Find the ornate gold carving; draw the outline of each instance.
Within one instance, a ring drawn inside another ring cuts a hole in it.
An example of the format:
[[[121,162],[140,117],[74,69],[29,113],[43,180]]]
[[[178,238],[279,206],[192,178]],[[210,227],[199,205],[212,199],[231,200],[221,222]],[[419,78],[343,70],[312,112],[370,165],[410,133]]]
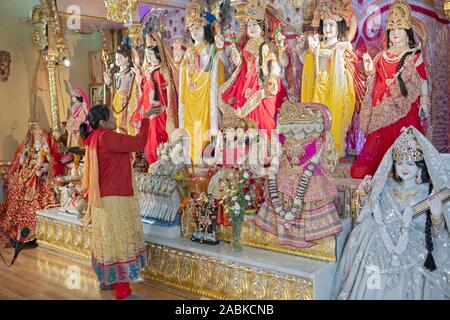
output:
[[[331,237],[316,241],[317,245],[311,248],[299,248],[288,246],[279,245],[277,237],[252,224],[243,224],[241,234],[241,244],[262,249],[299,256],[325,261],[336,261],[336,241],[335,237]],[[232,238],[232,228],[221,225],[219,231],[219,239],[225,241],[230,242]]]
[[[58,55],[49,54],[46,58],[49,80],[50,101],[51,111],[52,126],[52,130],[53,134],[57,140],[61,137],[62,133],[60,125],[60,119],[58,103],[57,95],[56,74],[56,66],[58,59]]]
[[[91,232],[89,228],[82,226],[73,224],[59,220],[49,218],[37,215],[37,220],[36,237],[40,246],[62,253],[71,257],[86,261],[90,261],[91,257],[91,250],[90,246],[91,238]]]
[[[311,300],[313,296],[313,285],[311,280],[258,269],[224,260],[215,259],[205,255],[201,255],[160,245],[148,243],[148,266],[143,273],[152,279],[180,290],[191,292],[198,295],[215,299],[258,299],[273,300],[277,299],[290,300]]]
[[[141,23],[132,23],[124,25],[128,28],[128,34],[131,40],[132,46],[135,47],[136,47],[142,44],[143,43],[142,30],[143,27]]]
[[[282,105],[278,117],[278,125],[297,124],[304,123],[309,124],[316,123],[321,121],[323,116],[319,109],[308,108],[306,104],[305,107],[294,102],[290,100],[286,100]]]
[[[136,0],[105,0],[105,4],[107,11],[107,19],[114,22],[123,23],[127,23],[132,22],[132,12],[136,9],[138,1]]]

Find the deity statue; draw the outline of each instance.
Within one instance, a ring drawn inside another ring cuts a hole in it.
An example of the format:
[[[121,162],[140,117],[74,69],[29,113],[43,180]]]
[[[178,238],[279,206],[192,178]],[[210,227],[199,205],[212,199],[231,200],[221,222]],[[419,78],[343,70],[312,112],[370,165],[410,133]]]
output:
[[[373,178],[369,176],[363,180],[360,189],[368,189],[368,194],[363,199],[363,206],[358,219],[358,224],[351,233],[340,261],[334,284],[333,297],[340,299],[450,299],[450,285],[448,281],[450,270],[450,228],[450,203],[444,204],[436,193],[450,186],[450,177],[446,171],[440,153],[415,127],[411,126],[403,131],[386,153]],[[416,204],[425,200],[428,206],[422,211],[416,210]]]
[[[69,111],[69,117],[66,125],[67,135],[68,133],[67,142],[67,147],[77,147],[81,145],[79,133],[79,127],[81,123],[85,121],[89,111],[90,107],[89,101],[87,96],[85,92],[80,88],[74,89],[69,84],[70,90],[70,95],[72,99],[72,104]]]
[[[117,130],[121,133],[134,135],[134,129],[130,122],[133,113],[137,105],[136,89],[135,82],[135,74],[131,71],[132,64],[131,49],[125,44],[121,44],[115,54],[115,65],[111,65],[108,71],[104,71],[104,78],[105,84],[109,87],[113,85],[113,89],[114,95],[112,100],[111,107],[114,116],[117,122]],[[119,70],[113,74],[112,73],[115,66],[119,68]]]
[[[230,78],[219,89],[219,107],[222,113],[225,127],[233,127],[241,119],[249,118],[256,122],[260,132],[266,132],[270,138],[271,131],[275,129],[277,113],[287,94],[280,77],[280,66],[278,62],[278,55],[267,40],[265,36],[265,25],[266,5],[253,1],[248,4],[245,11],[247,18],[247,23],[246,27],[248,39],[241,53],[233,46],[231,58],[236,67]],[[283,43],[281,43],[279,52],[282,52]]]
[[[333,144],[332,136],[329,132],[331,125],[331,116],[329,111],[324,105],[315,103],[297,104],[287,100],[283,105],[279,113],[277,127],[280,133],[281,155],[273,158],[266,189],[265,201],[259,210],[255,219],[255,224],[270,233],[278,237],[280,245],[308,248],[316,245],[313,241],[333,236],[343,230],[334,201],[337,194],[337,189],[330,174],[325,154],[329,144]]]
[[[157,161],[157,150],[159,145],[168,141],[169,136],[178,126],[178,116],[176,91],[172,75],[166,63],[166,52],[162,40],[158,34],[148,34],[146,38],[145,60],[142,67],[133,67],[137,82],[140,86],[140,99],[138,107],[133,114],[131,119],[131,123],[135,128],[139,130],[141,122],[146,111],[154,107],[158,107],[163,106],[166,110],[150,121],[150,126],[148,142],[144,150],[147,162],[151,164]]]
[[[20,237],[20,233],[21,229],[26,227],[30,229],[30,233],[26,241],[34,241],[35,237],[36,221],[36,211],[44,209],[57,203],[52,187],[55,177],[62,175],[63,169],[55,141],[50,133],[44,132],[36,127],[29,130],[23,143],[18,147],[7,176],[7,197],[5,202],[0,205],[0,227],[4,230],[13,238]],[[3,236],[0,240],[0,245],[5,245]]]
[[[364,57],[365,70],[369,75],[367,82],[367,91],[360,111],[360,128],[366,135],[366,141],[364,147],[351,168],[351,177],[356,178],[363,178],[367,175],[373,175],[377,168],[383,156],[398,136],[402,128],[412,125],[424,134],[420,121],[429,117],[430,100],[425,66],[420,47],[416,40],[411,19],[411,9],[406,0],[396,0],[391,6],[387,20],[386,32],[388,49],[379,53],[373,61],[367,53]]]
[[[345,138],[353,116],[357,99],[357,94],[355,90],[355,81],[359,81],[355,74],[355,57],[352,46],[349,40],[349,27],[352,21],[352,5],[351,0],[340,0],[336,1],[320,0],[315,9],[312,26],[319,29],[319,33],[308,37],[309,49],[302,55],[304,62],[302,81],[301,101],[321,103],[327,106],[331,113],[332,119],[331,132],[333,136],[337,153],[341,157],[345,155],[346,149]]]
[[[185,129],[190,135],[191,148],[190,153],[194,164],[199,163],[204,146],[210,142],[210,138],[217,135],[221,120],[217,104],[217,97],[218,87],[224,80],[224,66],[228,65],[228,58],[224,49],[224,38],[220,35],[213,36],[212,23],[215,19],[213,15],[206,13],[202,1],[194,0],[189,3],[187,9],[186,24],[193,41],[182,58],[181,44],[176,45],[174,49],[174,59],[180,63],[180,76],[178,112],[179,116],[179,127]]]

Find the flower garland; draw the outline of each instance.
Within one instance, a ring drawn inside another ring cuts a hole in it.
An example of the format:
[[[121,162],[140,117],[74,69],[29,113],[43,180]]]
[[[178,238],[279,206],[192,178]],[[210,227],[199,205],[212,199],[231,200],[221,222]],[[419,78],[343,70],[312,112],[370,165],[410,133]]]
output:
[[[310,180],[312,176],[314,171],[320,160],[321,156],[321,151],[319,151],[309,160],[305,170],[297,186],[295,197],[293,203],[290,213],[295,217],[299,217],[301,213],[303,205],[303,200]],[[282,204],[280,198],[278,191],[277,184],[276,173],[270,173],[268,181],[268,186],[271,202],[273,206],[276,213],[285,218],[287,213]]]

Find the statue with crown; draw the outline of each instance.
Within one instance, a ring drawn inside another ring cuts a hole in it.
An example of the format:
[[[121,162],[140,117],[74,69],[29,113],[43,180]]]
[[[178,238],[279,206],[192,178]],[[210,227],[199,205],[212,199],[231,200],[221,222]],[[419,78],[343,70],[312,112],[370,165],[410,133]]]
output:
[[[450,299],[450,288],[448,277],[450,270],[450,206],[448,200],[450,177],[446,171],[442,156],[420,131],[412,126],[402,129],[399,136],[385,154],[373,178],[367,176],[358,188],[366,194],[363,198],[363,206],[358,218],[358,224],[351,233],[338,266],[333,291],[334,298],[341,299]]]
[[[360,116],[360,127],[366,136],[366,143],[351,168],[351,177],[356,178],[363,178],[367,175],[373,175],[385,154],[399,135],[402,127],[413,126],[424,135],[423,121],[429,118],[429,112],[431,103],[424,60],[422,53],[419,33],[412,18],[411,8],[406,0],[396,0],[392,4],[388,13],[385,38],[387,49],[377,54],[373,60],[368,54],[364,54],[364,64],[365,70],[368,75],[367,84],[367,91],[361,107]]]
[[[220,33],[220,29],[215,16],[206,11],[204,2],[199,0],[192,0],[188,5],[186,11],[186,25],[193,42],[187,49],[183,57],[181,44],[177,44],[174,49],[174,57],[176,62],[180,63],[179,96],[178,111],[179,127],[184,129],[188,132],[190,139],[190,152],[193,164],[198,164],[205,146],[217,135],[222,120],[217,105],[217,94],[219,86],[224,80],[224,67],[228,66],[229,60],[224,49],[224,38]]]
[[[337,235],[343,228],[334,201],[338,192],[329,171],[335,164],[332,160],[335,156],[333,139],[330,133],[331,123],[331,114],[325,105],[316,103],[296,103],[288,100],[283,103],[278,117],[277,126],[279,137],[280,148],[274,148],[282,152],[272,155],[271,166],[265,189],[265,201],[260,208],[254,221],[256,225],[277,238],[279,245],[300,248],[311,248],[317,245],[316,241]],[[276,143],[276,139],[272,138],[272,143]]]
[[[304,63],[302,79],[301,102],[321,103],[327,106],[331,113],[332,118],[331,131],[335,144],[335,148],[340,158],[351,152],[347,148],[347,134],[353,119],[355,110],[364,93],[363,79],[356,67],[357,57],[353,51],[351,41],[355,35],[357,24],[355,16],[353,12],[351,0],[340,0],[336,1],[324,0],[319,0],[316,4],[311,25],[318,32],[308,37],[308,49],[301,49],[301,57]],[[351,149],[356,149],[357,142],[352,141]],[[352,135],[356,136],[357,128],[352,127]]]
[[[218,98],[219,107],[223,117],[224,127],[232,127],[242,119],[251,119],[256,123],[260,133],[264,132],[270,137],[271,131],[275,129],[277,113],[287,94],[281,80],[277,53],[266,34],[266,0],[254,0],[247,3],[245,13],[247,17],[246,24],[240,28],[247,28],[244,36],[247,40],[241,54],[233,44],[231,59],[236,68],[229,78],[220,88]]]
[[[138,86],[136,83],[136,75],[133,71],[132,51],[130,46],[124,41],[118,48],[115,54],[115,59],[114,63],[110,63],[104,73],[104,81],[107,87],[109,87],[112,93],[111,109],[117,123],[117,130],[121,133],[134,135],[135,129],[131,122],[132,113],[136,110],[138,103]]]

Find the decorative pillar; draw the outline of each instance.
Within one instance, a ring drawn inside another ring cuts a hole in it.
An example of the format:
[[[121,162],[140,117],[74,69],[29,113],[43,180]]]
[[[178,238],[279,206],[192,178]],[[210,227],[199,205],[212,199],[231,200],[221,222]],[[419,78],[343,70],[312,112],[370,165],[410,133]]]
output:
[[[60,138],[62,134],[60,123],[60,119],[57,95],[56,69],[57,63],[59,60],[59,54],[51,54],[49,53],[46,58],[49,80],[50,107],[51,107],[52,132],[56,140]]]

